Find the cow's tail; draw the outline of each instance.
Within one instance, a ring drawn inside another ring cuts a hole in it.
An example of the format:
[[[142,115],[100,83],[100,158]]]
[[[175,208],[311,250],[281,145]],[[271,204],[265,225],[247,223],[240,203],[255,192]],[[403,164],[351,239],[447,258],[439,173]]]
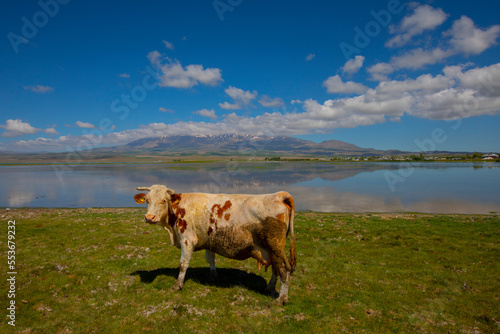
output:
[[[294,216],[295,210],[294,201],[291,195],[288,194],[288,196],[284,198],[284,204],[288,207],[289,219],[289,225],[287,233],[290,233],[291,242],[290,246],[290,250],[289,261],[291,268],[291,274],[295,271],[297,260],[295,245],[294,226]]]

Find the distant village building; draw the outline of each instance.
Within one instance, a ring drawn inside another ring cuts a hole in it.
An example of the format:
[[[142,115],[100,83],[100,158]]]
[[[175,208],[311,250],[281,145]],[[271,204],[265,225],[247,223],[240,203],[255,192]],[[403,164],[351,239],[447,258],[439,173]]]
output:
[[[482,156],[482,159],[485,160],[489,160],[498,159],[499,157],[499,155],[497,154],[486,154]]]

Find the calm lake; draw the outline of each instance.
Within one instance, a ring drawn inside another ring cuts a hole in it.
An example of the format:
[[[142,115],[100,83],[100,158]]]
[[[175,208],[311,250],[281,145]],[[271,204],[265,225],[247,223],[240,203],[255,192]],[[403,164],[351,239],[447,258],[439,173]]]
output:
[[[0,207],[131,207],[138,206],[133,199],[137,186],[149,186],[153,184],[164,184],[178,192],[241,193],[251,194],[276,192],[281,190],[288,191],[295,198],[297,211],[348,212],[387,212],[404,211],[434,213],[483,213],[500,212],[500,164],[483,162],[475,163],[355,163],[311,162],[227,162],[222,163],[121,164],[75,165],[0,166]]]

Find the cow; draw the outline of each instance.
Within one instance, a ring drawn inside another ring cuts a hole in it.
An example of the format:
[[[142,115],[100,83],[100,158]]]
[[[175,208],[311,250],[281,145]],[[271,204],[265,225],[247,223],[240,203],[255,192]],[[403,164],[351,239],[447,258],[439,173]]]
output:
[[[147,203],[147,212],[144,218],[145,223],[160,225],[169,233],[171,245],[175,246],[181,250],[179,275],[171,290],[176,291],[182,289],[186,272],[192,255],[194,251],[205,250],[206,259],[210,267],[210,278],[214,280],[217,276],[215,264],[215,254],[238,260],[253,258],[257,260],[259,269],[262,263],[267,268],[272,266],[272,276],[266,288],[266,292],[277,297],[276,287],[277,277],[281,278],[280,290],[275,302],[282,305],[288,302],[288,291],[290,276],[296,268],[296,258],[294,228],[294,201],[290,194],[283,191],[271,194],[253,195],[235,194],[179,193],[163,185],[153,185],[149,187],[137,187],[137,190],[149,192],[136,194],[133,199],[140,204]],[[290,236],[290,252],[288,259],[285,254],[285,244],[288,233]]]

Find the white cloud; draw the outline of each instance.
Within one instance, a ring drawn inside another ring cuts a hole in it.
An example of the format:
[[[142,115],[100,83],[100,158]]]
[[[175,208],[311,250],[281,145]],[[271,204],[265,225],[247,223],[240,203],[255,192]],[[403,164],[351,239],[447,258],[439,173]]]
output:
[[[119,74],[119,77],[124,78],[129,78],[130,76],[131,75],[127,73],[126,73]]]
[[[500,98],[494,97],[477,95],[477,91],[470,89],[463,89],[452,88],[435,93],[423,96],[418,101],[410,114],[423,118],[435,120],[452,120],[484,115],[496,115],[500,109]]]
[[[401,56],[394,57],[390,60],[394,68],[399,69],[412,69],[414,70],[422,68],[427,65],[435,64],[453,55],[455,53],[451,50],[444,50],[438,47],[431,50],[424,50],[420,48],[414,49],[408,52]]]
[[[190,88],[199,84],[204,84],[210,86],[216,85],[222,81],[220,69],[214,68],[210,68],[204,69],[202,65],[189,65],[183,68],[179,62],[174,64],[167,64],[162,66],[161,69],[162,73],[160,86],[165,87]]]
[[[477,28],[472,20],[466,16],[462,16],[460,19],[455,21],[451,29],[443,33],[444,36],[451,36],[451,44],[456,51],[467,55],[474,54],[480,54],[485,50],[496,44],[496,40],[500,33],[500,25],[495,25],[484,30]]]
[[[176,49],[175,48],[174,45],[170,42],[165,40],[163,40],[163,42],[166,48],[172,50]]]
[[[385,117],[383,113],[371,112],[366,112],[374,108],[372,111],[380,111],[385,105],[381,103],[377,103],[378,105],[371,104],[364,101],[365,95],[353,98],[334,100],[328,100],[321,104],[314,100],[309,99],[304,102],[304,108],[306,116],[305,120],[310,126],[313,125],[317,128],[329,129],[344,128],[353,128],[359,126],[371,125],[385,122]]]
[[[204,117],[207,117],[213,120],[215,120],[218,118],[215,114],[215,112],[212,108],[211,110],[206,109],[202,109],[200,110],[194,112],[194,113]]]
[[[178,60],[173,61],[168,58],[165,58],[165,63],[162,63],[162,55],[156,50],[149,53],[147,57],[153,66],[160,72],[159,77],[160,81],[159,86],[164,87],[191,88],[196,85],[203,84],[210,86],[214,86],[223,81],[221,74],[221,70],[217,68],[205,68],[201,65],[187,65],[184,68]]]
[[[160,62],[162,55],[156,50],[149,52],[147,56],[148,60],[150,61],[152,65],[159,67],[160,66]]]
[[[241,89],[235,87],[229,86],[225,91],[226,94],[236,101],[241,101],[243,104],[248,105],[251,101],[251,100],[255,99],[257,95],[256,91],[250,92],[252,91],[245,91]]]
[[[310,61],[314,59],[316,56],[315,54],[311,53],[307,55],[305,59],[306,61]]]
[[[423,68],[427,65],[432,65],[441,62],[450,57],[460,54],[466,55],[479,54],[496,44],[496,40],[500,34],[500,25],[495,25],[483,30],[484,29],[477,28],[472,20],[466,16],[463,16],[454,22],[452,28],[442,33],[442,36],[449,39],[443,39],[438,47],[431,47],[426,49],[420,48],[411,49],[400,55],[391,57],[389,62],[378,63],[370,67],[367,71],[372,75],[371,80],[380,81],[388,80],[388,75],[396,71],[403,69],[417,70]],[[399,31],[403,33],[396,36],[385,44],[388,46],[400,46],[407,43],[413,36],[421,33],[426,30],[430,30],[434,29],[446,19],[447,15],[440,9],[435,9],[427,5],[417,7],[413,15],[404,18]]]
[[[0,125],[0,128],[6,129],[0,136],[10,138],[22,136],[24,135],[35,134],[39,132],[43,132],[49,134],[59,134],[54,128],[48,128],[44,130],[42,129],[36,128],[25,122],[19,119],[7,119],[5,125]]]
[[[408,79],[401,81],[381,82],[373,91],[377,98],[382,100],[395,99],[405,94],[412,96],[412,106],[405,112],[416,117],[437,120],[450,120],[485,115],[497,115],[500,111],[500,63],[489,66],[462,71],[468,66],[448,66],[443,69],[443,74],[433,76],[429,74],[423,75],[415,79]]]
[[[412,49],[400,56],[393,56],[390,61],[390,63],[378,63],[369,68],[368,72],[372,75],[371,79],[377,81],[383,81],[388,80],[388,75],[398,70],[404,69],[417,70],[423,68],[427,65],[432,65],[443,61],[447,58],[456,54],[455,50],[449,49],[442,49],[438,47],[430,50],[425,50],[421,48]]]
[[[454,85],[455,81],[451,78],[441,75],[433,76],[429,74],[424,74],[415,79],[397,80],[381,82],[374,90],[380,99],[391,99],[406,93],[410,93],[413,95],[418,96],[438,92],[446,89]]]
[[[443,74],[436,75],[424,74],[415,79],[395,80],[382,82],[376,87],[368,90],[363,94],[354,97],[328,100],[322,104],[310,99],[304,102],[304,109],[308,119],[329,120],[337,122],[333,127],[347,127],[356,125],[365,125],[371,122],[383,122],[385,118],[398,119],[406,113],[421,118],[440,120],[450,120],[485,115],[498,115],[500,111],[500,63],[485,67],[463,70],[468,66],[451,66],[443,68]]]
[[[165,112],[174,113],[174,110],[168,109],[163,107],[159,107],[159,111],[161,112]]]
[[[241,109],[241,106],[239,104],[235,103],[233,104],[226,101],[227,102],[221,103],[219,103],[220,108],[227,110],[237,110]]]
[[[40,131],[40,129],[38,129],[32,126],[28,123],[26,123],[19,119],[11,119],[7,120],[5,125],[0,125],[1,128],[5,129],[5,132],[0,136],[5,137],[14,137],[21,136],[27,134],[34,134]]]
[[[43,94],[45,93],[49,93],[54,91],[54,88],[49,86],[37,85],[32,85],[30,86],[24,86],[23,88],[30,91]]]
[[[96,127],[93,124],[79,121],[76,121],[75,124],[77,127],[84,128],[92,128],[92,129]]]
[[[463,67],[446,67],[443,71],[449,75],[458,78],[460,82],[460,87],[467,89],[471,89],[483,96],[500,96],[500,63],[480,68],[471,69],[463,73],[462,71]]]
[[[383,81],[388,80],[388,75],[394,72],[394,66],[388,63],[377,63],[366,70],[372,75],[371,79],[377,81]]]
[[[48,128],[44,130],[43,131],[43,132],[49,134],[53,135],[57,135],[59,134],[55,128]]]
[[[342,68],[343,73],[353,74],[359,71],[359,70],[363,65],[363,63],[365,59],[365,57],[360,55],[355,56],[355,58],[351,59],[346,62]]]
[[[383,81],[388,80],[388,75],[398,70],[405,69],[417,70],[429,65],[436,64],[455,54],[455,52],[450,49],[444,50],[438,47],[430,50],[425,50],[421,48],[417,48],[409,51],[400,56],[395,56],[391,58],[390,63],[378,63],[369,68],[368,72],[372,75],[371,79],[377,81]]]
[[[361,84],[351,81],[343,82],[339,75],[335,75],[330,77],[323,82],[323,86],[327,88],[327,93],[347,93],[345,94],[354,93],[363,93],[369,88]]]
[[[222,109],[235,110],[249,107],[252,100],[256,98],[258,94],[257,91],[245,91],[239,88],[228,86],[230,87],[224,90],[226,94],[233,99],[234,103],[225,102],[223,103],[219,103],[219,105]]]
[[[282,99],[278,97],[276,98],[271,98],[265,95],[262,95],[261,100],[260,98],[259,102],[262,106],[270,108],[274,108],[283,107],[284,105],[284,103]]]
[[[427,30],[433,30],[440,25],[447,19],[448,15],[440,8],[436,9],[428,5],[422,5],[415,8],[414,12],[410,15],[404,17],[399,27],[391,29],[395,32],[399,33],[384,44],[388,47],[397,47],[405,45],[410,41],[412,37],[421,34]]]

